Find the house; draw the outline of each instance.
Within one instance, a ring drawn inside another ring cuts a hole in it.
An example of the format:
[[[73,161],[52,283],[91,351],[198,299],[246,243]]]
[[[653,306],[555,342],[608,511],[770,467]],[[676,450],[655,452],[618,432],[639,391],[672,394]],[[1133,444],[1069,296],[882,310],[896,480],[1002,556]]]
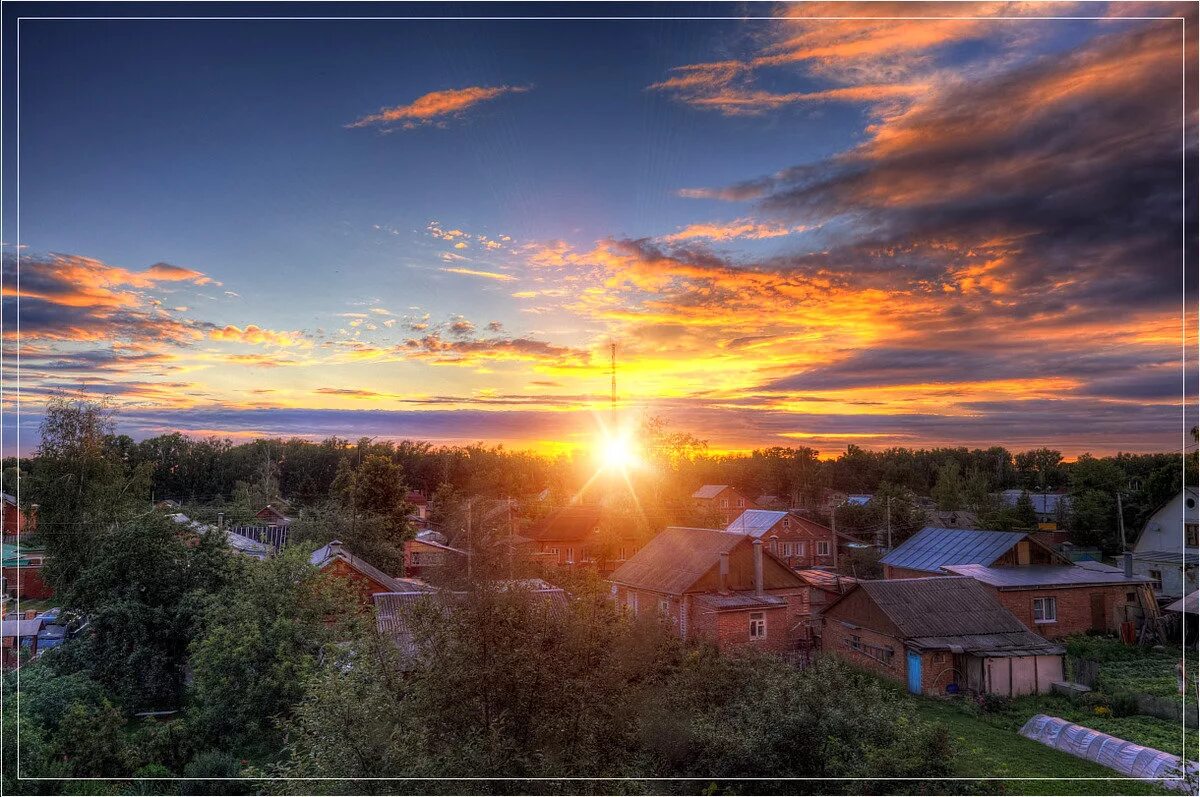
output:
[[[45,560],[45,552],[41,549],[25,547],[7,543],[2,545],[0,556],[0,571],[2,575],[3,587],[1,591],[13,597],[20,597],[24,599],[37,599],[53,597],[55,591],[42,577]]]
[[[743,534],[765,541],[769,552],[793,568],[805,568],[823,566],[837,567],[837,536],[831,529],[792,512],[760,509],[750,509],[745,511],[724,529],[729,533]]]
[[[464,551],[444,544],[445,538],[436,532],[425,531],[419,533],[414,539],[406,540],[404,544],[405,576],[421,578],[430,570],[436,570],[463,561],[468,553]]]
[[[626,560],[638,550],[642,541],[631,523],[629,532],[617,532],[615,537],[602,532],[604,510],[600,505],[587,504],[560,508],[533,523],[521,536],[534,542],[526,546],[533,559],[550,565],[571,566],[586,564],[607,572]]]
[[[15,496],[7,493],[1,493],[3,505],[2,519],[0,517],[0,535],[4,540],[17,541],[22,535],[32,531],[36,524],[37,505],[32,505],[28,513],[21,510]]]
[[[1071,564],[1067,558],[1037,540],[1030,533],[953,529],[926,527],[880,559],[887,579],[914,578],[945,574],[943,568],[947,565],[976,564],[987,566],[1043,564]]]
[[[1071,508],[1071,498],[1068,494],[1054,493],[1039,493],[1016,489],[1011,489],[1000,492],[999,496],[1007,505],[1015,507],[1023,493],[1028,493],[1030,499],[1039,524],[1044,524],[1056,526],[1064,521]]]
[[[290,525],[292,520],[272,505],[270,503],[255,513],[255,517],[262,522],[259,524],[270,527],[285,526]]]
[[[427,520],[428,516],[428,501],[424,495],[418,491],[409,491],[405,497],[405,501],[414,507],[414,512],[416,519],[423,522]]]
[[[1121,569],[1093,562],[1089,566],[1071,565],[986,566],[977,564],[945,565],[944,570],[951,574],[973,578],[991,590],[1000,603],[1022,621],[1027,628],[1047,638],[1054,639],[1090,631],[1119,633],[1122,622],[1141,620],[1143,596],[1148,580],[1141,577],[1127,576]]]
[[[406,591],[403,582],[385,573],[349,551],[341,541],[335,540],[313,552],[310,558],[310,563],[328,575],[349,580],[358,592],[363,606],[371,606],[373,594],[385,592],[401,592]]]
[[[711,511],[722,517],[725,524],[729,524],[746,509],[756,508],[753,502],[738,490],[728,485],[703,485],[691,495],[695,507],[702,511]]]
[[[765,551],[761,540],[716,529],[668,527],[609,576],[612,597],[635,616],[658,616],[668,622],[683,639],[706,640],[722,648],[749,646],[776,652],[792,651],[807,633],[803,626],[807,616],[808,584],[777,557]]]
[[[926,518],[928,525],[939,528],[958,529],[968,529],[975,530],[979,528],[977,516],[975,512],[963,510],[956,510],[948,511],[933,509],[926,511]]]
[[[971,577],[943,576],[862,582],[827,606],[822,615],[822,650],[906,684],[911,693],[937,695],[965,690],[1009,696],[1050,692],[1052,682],[1063,680],[1063,648],[1028,630],[985,586]]]
[[[23,662],[37,655],[38,647],[38,635],[44,621],[36,617],[36,612],[28,611],[23,618],[7,617],[0,621],[0,666],[5,671],[15,669],[21,666]]]
[[[1135,574],[1149,578],[1157,595],[1164,598],[1179,598],[1197,589],[1197,564],[1200,559],[1200,541],[1198,531],[1200,520],[1197,509],[1197,490],[1187,487],[1155,511],[1147,521],[1133,549],[1133,569]]]

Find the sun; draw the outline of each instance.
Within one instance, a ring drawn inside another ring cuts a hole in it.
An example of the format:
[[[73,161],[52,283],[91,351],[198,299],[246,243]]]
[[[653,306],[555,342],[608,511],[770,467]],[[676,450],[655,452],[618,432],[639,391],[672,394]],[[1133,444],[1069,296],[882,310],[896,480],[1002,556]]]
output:
[[[641,463],[636,445],[625,435],[618,436],[607,436],[602,439],[600,453],[603,466],[611,470],[627,471],[638,467]]]

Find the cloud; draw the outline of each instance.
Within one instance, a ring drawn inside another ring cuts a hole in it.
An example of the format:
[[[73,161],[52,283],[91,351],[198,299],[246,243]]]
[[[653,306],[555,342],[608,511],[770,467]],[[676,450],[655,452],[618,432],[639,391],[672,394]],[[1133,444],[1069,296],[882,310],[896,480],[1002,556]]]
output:
[[[527,92],[532,87],[503,85],[496,87],[475,86],[431,92],[420,97],[408,104],[382,109],[377,113],[365,116],[347,125],[350,128],[397,124],[401,129],[410,129],[435,123],[448,117],[461,117],[468,109],[506,94]]]
[[[769,222],[758,222],[746,217],[728,222],[720,222],[700,223],[689,225],[670,235],[663,237],[663,242],[676,243],[693,239],[707,239],[717,241],[725,241],[737,239],[759,240],[780,237],[805,230],[804,226],[794,227],[789,225]]]
[[[284,332],[261,328],[254,324],[250,324],[243,328],[233,325],[228,325],[222,328],[213,329],[209,334],[211,338],[215,340],[236,342],[255,345],[262,344],[273,346],[286,347],[302,345],[306,342],[301,332]]]
[[[514,281],[518,278],[512,275],[503,273],[454,267],[452,268],[441,268],[440,271],[448,273],[478,277],[500,281]]]
[[[400,347],[407,358],[429,361],[438,364],[475,365],[488,361],[527,361],[565,365],[581,365],[589,362],[590,357],[587,351],[526,338],[501,338],[458,340],[446,340],[436,333],[418,338],[409,339]]]

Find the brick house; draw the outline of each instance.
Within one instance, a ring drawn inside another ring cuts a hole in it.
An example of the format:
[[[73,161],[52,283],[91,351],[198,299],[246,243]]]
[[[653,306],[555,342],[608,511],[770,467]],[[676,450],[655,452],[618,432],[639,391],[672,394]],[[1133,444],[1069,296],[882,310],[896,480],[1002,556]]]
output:
[[[716,529],[669,527],[609,576],[612,598],[635,615],[662,617],[683,639],[706,640],[724,649],[746,645],[777,652],[792,651],[807,634],[804,624],[807,617],[808,585],[783,562],[765,550],[761,540]]]
[[[16,497],[7,493],[0,493],[3,502],[2,527],[0,534],[5,540],[16,542],[24,534],[32,531],[36,524],[36,515],[37,505],[33,505],[28,513],[22,511],[19,506]]]
[[[42,576],[45,560],[44,551],[40,549],[24,548],[15,545],[3,544],[0,571],[3,577],[3,592],[14,598],[37,599],[53,597],[54,591]]]
[[[721,516],[726,524],[732,523],[744,510],[757,508],[752,500],[730,485],[704,485],[694,492],[691,497],[696,508],[703,511],[713,512]]]
[[[38,635],[43,625],[43,620],[36,617],[36,612],[30,611],[23,617],[6,617],[0,620],[0,668],[6,671],[19,668],[25,661],[36,656],[38,651]]]
[[[529,542],[526,547],[534,561],[557,566],[569,566],[586,565],[596,567],[602,573],[608,573],[635,554],[644,541],[631,522],[628,531],[617,531],[614,536],[603,533],[604,509],[600,505],[586,504],[561,508],[533,523],[521,536]]]
[[[1071,565],[1070,560],[1040,541],[1030,533],[926,527],[895,548],[880,559],[886,579],[919,578],[945,574],[943,568],[948,565],[978,564],[986,567],[1012,565]]]
[[[947,565],[944,569],[949,573],[973,578],[988,587],[1000,602],[1032,631],[1051,639],[1089,631],[1119,632],[1122,622],[1141,618],[1143,596],[1150,581],[1143,577],[1128,577],[1119,569],[1093,562],[1086,565],[1033,565],[1022,567],[987,567],[979,565]]]
[[[361,605],[368,607],[372,605],[372,595],[385,592],[404,592],[407,588],[403,582],[385,573],[349,551],[341,541],[335,540],[313,552],[310,562],[325,574],[349,580],[359,594]]]
[[[1063,680],[1063,648],[1032,632],[985,587],[970,577],[935,577],[859,582],[855,587],[827,606],[822,614],[822,650],[907,685],[910,693],[937,695],[965,690],[1011,696],[1049,692],[1052,682]]]
[[[837,567],[838,536],[832,529],[791,512],[756,509],[750,509],[743,512],[725,528],[725,532],[744,534],[763,541],[767,546],[768,551],[792,568]]]

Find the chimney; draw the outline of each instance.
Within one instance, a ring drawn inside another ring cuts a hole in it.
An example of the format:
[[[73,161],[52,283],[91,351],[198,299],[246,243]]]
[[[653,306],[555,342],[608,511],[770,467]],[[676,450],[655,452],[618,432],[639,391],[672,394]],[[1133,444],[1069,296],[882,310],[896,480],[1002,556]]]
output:
[[[729,566],[729,556],[728,552],[721,552],[719,555],[719,579],[718,590],[720,594],[728,594]]]
[[[223,512],[218,512],[218,529],[224,529],[225,521],[224,523],[225,513]]]
[[[754,576],[755,594],[760,597],[764,595],[763,578],[763,562],[762,541],[758,539],[753,540],[754,560]]]
[[[770,539],[770,550],[773,555],[778,555],[778,535],[772,534],[769,539]]]
[[[1129,552],[1125,552],[1122,557],[1123,563],[1124,576],[1127,578],[1132,578],[1133,574],[1133,555]]]

